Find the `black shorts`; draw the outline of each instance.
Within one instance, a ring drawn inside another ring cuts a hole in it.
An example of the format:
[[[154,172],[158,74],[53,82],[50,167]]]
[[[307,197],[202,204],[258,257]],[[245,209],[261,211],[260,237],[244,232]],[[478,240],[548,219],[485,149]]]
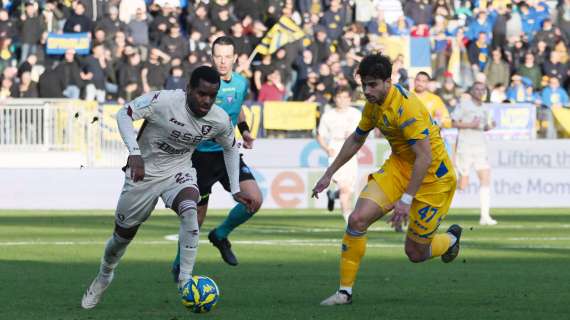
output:
[[[196,150],[192,156],[192,163],[197,173],[198,186],[200,193],[200,199],[199,206],[207,204],[210,195],[212,191],[212,187],[216,182],[220,182],[226,191],[230,192],[230,186],[228,174],[226,170],[223,154],[223,152],[200,152]],[[255,180],[255,179],[249,167],[245,164],[241,154],[240,156],[239,177],[239,181],[251,180]]]

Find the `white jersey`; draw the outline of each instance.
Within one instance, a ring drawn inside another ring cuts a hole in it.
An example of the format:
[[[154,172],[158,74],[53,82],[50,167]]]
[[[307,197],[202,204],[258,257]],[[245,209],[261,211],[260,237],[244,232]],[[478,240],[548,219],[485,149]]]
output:
[[[329,146],[338,152],[346,139],[354,132],[358,125],[361,117],[361,112],[355,108],[351,107],[342,111],[335,108],[331,109],[323,114],[319,123],[318,134],[328,141]]]
[[[452,115],[452,120],[459,122],[468,123],[472,122],[477,118],[480,120],[480,126],[476,129],[458,129],[457,150],[458,153],[465,152],[477,152],[481,150],[486,150],[486,140],[484,132],[484,126],[492,124],[491,112],[488,106],[484,104],[479,107],[470,100],[462,102],[457,106]]]
[[[351,107],[345,110],[340,110],[335,108],[325,112],[322,116],[319,125],[318,134],[326,140],[329,147],[335,151],[334,156],[329,157],[329,166],[339,153],[345,140],[355,131],[359,123],[361,116],[361,112],[355,108]],[[350,184],[351,190],[354,185],[357,177],[358,171],[357,157],[353,156],[350,160],[337,170],[333,176],[333,182]]]
[[[145,176],[152,177],[163,177],[183,168],[191,168],[191,155],[200,142],[208,140],[214,140],[224,148],[224,157],[229,176],[232,193],[239,191],[239,153],[234,135],[234,131],[228,115],[224,110],[215,105],[211,109],[204,117],[195,117],[186,105],[186,93],[182,90],[161,90],[147,93],[127,103],[117,114],[117,120],[122,137],[131,155],[141,155],[145,163]],[[139,132],[136,138],[131,121],[140,119],[145,120]]]

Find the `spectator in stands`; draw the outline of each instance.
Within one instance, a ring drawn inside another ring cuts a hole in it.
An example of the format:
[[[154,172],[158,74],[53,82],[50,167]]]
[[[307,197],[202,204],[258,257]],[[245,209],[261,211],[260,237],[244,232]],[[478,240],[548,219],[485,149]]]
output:
[[[563,0],[558,2],[556,19],[557,23],[566,39],[570,39],[570,0]]]
[[[176,25],[171,25],[168,36],[161,38],[159,49],[172,58],[185,59],[189,52],[189,48],[187,39],[181,34],[181,30],[179,25],[175,24]]]
[[[315,57],[315,63],[322,63],[327,59],[331,52],[331,45],[332,45],[330,41],[327,37],[326,30],[320,26],[316,26],[314,32],[315,30],[315,37],[314,42],[310,45],[309,49],[313,52],[313,56]]]
[[[488,44],[492,38],[493,34],[493,24],[491,18],[490,20],[487,13],[485,10],[481,10],[477,15],[477,19],[472,21],[468,26],[468,31],[466,35],[472,42],[478,39],[480,34],[483,33],[487,36],[485,39]]]
[[[187,17],[187,21],[188,27],[190,32],[196,32],[201,36],[200,40],[204,41],[209,38],[212,32],[213,27],[212,23],[208,18],[208,12],[206,6],[202,5],[198,5],[194,11],[190,11]]]
[[[118,70],[119,100],[118,100],[119,104],[124,104],[124,102],[129,101],[142,94],[143,89],[142,86],[142,65],[140,61],[140,55],[136,52],[135,52],[127,56],[129,62],[120,66]]]
[[[64,86],[63,96],[73,99],[80,99],[81,90],[84,86],[84,78],[89,77],[84,73],[82,72],[78,62],[77,62],[74,49],[68,49],[65,53],[63,61],[56,67],[55,71],[57,72],[58,76],[62,78],[63,88]]]
[[[411,1],[406,1],[404,8],[404,12],[406,16],[413,20],[415,25],[431,25],[433,17],[432,12],[433,14],[433,8],[431,4],[427,1],[421,0],[413,0]]]
[[[27,71],[27,72],[31,72],[33,68],[37,63],[37,57],[35,54],[28,55],[25,61],[22,62],[18,68],[18,77],[21,77],[22,74]]]
[[[491,46],[494,47],[503,47],[507,41],[507,22],[510,17],[510,13],[504,5],[500,4],[495,10],[491,12],[492,37]]]
[[[441,98],[434,94],[428,91],[428,84],[431,78],[426,72],[420,71],[416,76],[414,80],[414,87],[413,91],[424,104],[432,117],[437,123],[440,127],[449,128],[451,125],[451,119],[448,111],[446,107]]]
[[[293,67],[297,72],[297,82],[295,86],[297,88],[302,83],[306,81],[308,74],[310,70],[315,70],[316,66],[313,54],[311,50],[303,49],[302,55],[298,56],[296,60],[293,65]]]
[[[369,34],[380,36],[384,35],[388,35],[389,31],[389,28],[384,15],[384,11],[380,9],[376,10],[376,15],[374,19],[373,19],[368,23],[366,27]]]
[[[20,31],[21,53],[20,58],[21,63],[27,58],[29,54],[36,54],[42,38],[42,35],[45,29],[42,23],[42,19],[39,15],[38,7],[38,3],[34,2],[26,2],[25,7],[25,13],[20,18],[20,23],[19,27]]]
[[[533,42],[544,41],[547,45],[550,48],[554,48],[556,43],[559,38],[556,34],[555,29],[552,24],[552,19],[548,18],[543,21],[542,28],[541,30],[537,32],[536,36],[534,37]]]
[[[413,26],[413,22],[411,19],[404,16],[400,16],[397,20],[388,26],[389,31],[390,35],[399,36],[406,36],[410,35],[412,24]]]
[[[143,67],[141,72],[143,88],[144,93],[161,90],[165,84],[169,73],[167,65],[171,57],[156,48],[151,48],[150,53],[148,61],[143,62]]]
[[[0,38],[7,38],[11,39],[17,35],[18,31],[17,32],[18,29],[14,22],[10,17],[8,11],[5,9],[0,8]]]
[[[11,97],[17,96],[17,92],[15,89],[14,83],[12,79],[10,78],[4,78],[1,80],[0,89],[0,100],[3,100],[8,98]]]
[[[263,103],[266,101],[283,101],[285,96],[285,87],[281,79],[281,73],[277,70],[273,70],[267,77],[267,79],[260,89],[258,99],[259,103]]]
[[[63,92],[66,88],[64,81],[66,80],[62,76],[57,69],[48,69],[39,77],[38,88],[39,93],[39,97],[44,98],[64,98]]]
[[[85,14],[85,5],[81,1],[73,2],[73,13],[66,21],[62,30],[67,33],[72,33],[91,32],[93,29],[93,24],[92,20],[88,18]]]
[[[85,86],[85,100],[90,101],[95,100],[99,103],[104,103],[106,99],[106,95],[105,86],[107,62],[105,56],[105,48],[101,45],[97,45],[92,48],[92,54],[83,59],[83,68],[86,75],[84,76]]]
[[[268,4],[267,1],[261,0],[233,0],[234,6],[234,12],[236,16],[240,21],[248,17],[253,20],[261,21],[264,17],[264,15],[267,11]]]
[[[114,41],[110,46],[111,56],[114,63],[115,64],[124,57],[124,52],[128,45],[126,36],[124,32],[120,31],[116,33],[116,35]]]
[[[17,93],[11,97],[28,98],[35,98],[39,97],[38,87],[36,82],[32,81],[31,76],[31,72],[27,71],[22,73],[20,79],[20,83],[16,91],[15,89],[12,94]]]
[[[237,63],[236,70],[234,71],[243,76],[250,81],[252,80],[253,74],[251,68],[250,69],[249,57],[247,54],[243,53],[238,56]]]
[[[468,57],[472,67],[474,75],[483,71],[486,65],[489,58],[489,48],[487,42],[487,36],[485,32],[480,32],[476,41],[471,41],[467,49]]]
[[[62,31],[63,25],[65,18],[65,16],[58,6],[58,0],[47,0],[44,7],[42,12],[42,16],[43,22],[45,26],[45,31],[49,33],[50,32],[58,33],[58,32]]]
[[[499,48],[497,48],[492,51],[492,60],[486,64],[484,71],[487,78],[487,86],[494,87],[498,84],[500,84],[506,88],[508,85],[510,77],[510,68],[508,64],[503,60],[502,50]]]
[[[489,100],[489,102],[494,103],[502,103],[506,101],[507,101],[506,88],[504,84],[500,83],[498,83],[492,88]]]
[[[512,77],[510,86],[508,88],[506,94],[506,98],[512,103],[530,103],[534,102],[534,98],[532,90],[532,85],[528,86],[524,84],[522,76],[518,74],[514,74]]]
[[[264,55],[261,60],[261,63],[255,66],[254,69],[254,85],[258,92],[261,90],[262,85],[266,80],[268,76],[274,69],[272,65],[272,59],[271,55],[267,54],[269,55]]]
[[[550,77],[548,81],[549,85],[543,89],[541,96],[542,104],[550,109],[555,108],[565,107],[569,107],[570,103],[568,95],[566,91],[560,87],[560,80],[556,77]]]
[[[185,90],[186,86],[188,82],[188,79],[183,76],[184,74],[182,69],[180,66],[176,66],[172,68],[170,76],[167,78],[164,87],[167,90],[177,90],[175,89]]]
[[[141,54],[141,60],[146,61],[148,56],[149,36],[149,25],[146,13],[143,9],[140,8],[136,10],[135,18],[128,23],[128,27],[130,34],[128,38],[129,42],[139,50]]]
[[[252,39],[248,36],[244,34],[244,29],[242,23],[238,21],[235,21],[231,28],[231,34],[233,38],[236,45],[236,52],[238,55],[245,54],[249,55],[253,50],[254,45]]]
[[[524,61],[524,57],[528,50],[526,43],[521,40],[518,36],[516,40],[512,46],[509,42],[509,51],[507,51],[506,56],[507,60],[510,65],[511,72],[517,70]]]
[[[391,79],[393,84],[399,84],[408,89],[409,87],[409,79],[407,70],[404,67],[404,56],[400,53],[394,60],[392,63],[392,75]]]
[[[236,21],[231,17],[230,12],[228,7],[222,7],[220,11],[218,12],[216,16],[212,16],[212,22],[216,29],[222,31],[227,35],[231,34],[231,28],[232,26]]]
[[[527,78],[531,81],[533,89],[537,90],[541,88],[542,74],[540,69],[535,63],[535,57],[531,52],[525,53],[524,64],[520,66],[517,72],[519,74],[523,77]]]
[[[125,34],[129,34],[129,30],[127,24],[120,20],[119,19],[119,10],[116,6],[112,6],[108,8],[108,12],[105,17],[100,20],[96,23],[95,28],[99,28],[105,31],[106,36],[107,40],[112,40],[117,32],[120,31],[124,32]]]
[[[550,55],[550,50],[547,45],[546,42],[542,41],[537,41],[536,46],[532,48],[532,53],[534,54],[537,65],[542,66],[549,59]]]
[[[347,15],[346,8],[342,6],[340,0],[330,0],[330,5],[328,9],[324,13],[320,21],[320,24],[325,27],[327,34],[328,38],[334,42],[340,38],[343,32],[343,28],[344,28],[347,22]]]
[[[444,74],[445,78],[442,87],[437,90],[436,93],[441,99],[445,105],[450,115],[452,114],[455,109],[457,105],[459,100],[458,100],[462,93],[462,91],[457,87],[455,82],[451,74],[447,73],[448,74]]]
[[[173,7],[168,3],[164,4],[166,5],[160,7],[160,11],[153,19],[149,26],[149,34],[150,40],[153,45],[160,45],[162,37],[166,36],[168,31],[172,25],[177,24],[177,21],[174,15]]]
[[[543,74],[549,78],[554,77],[558,78],[559,83],[565,83],[568,76],[568,69],[567,65],[562,63],[560,60],[560,53],[556,51],[550,51],[550,59],[544,63],[543,68]]]
[[[145,0],[126,0],[120,1],[119,8],[119,19],[124,22],[128,24],[132,19],[134,19],[138,10],[143,10],[146,14],[146,9],[147,9]]]

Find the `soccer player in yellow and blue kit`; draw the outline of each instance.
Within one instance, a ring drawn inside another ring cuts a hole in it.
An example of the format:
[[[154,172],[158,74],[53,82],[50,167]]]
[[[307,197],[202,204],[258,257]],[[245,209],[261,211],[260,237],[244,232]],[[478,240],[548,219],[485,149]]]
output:
[[[355,207],[349,219],[343,239],[340,268],[340,288],[335,294],[322,301],[322,305],[348,304],[352,302],[352,289],[367,243],[366,231],[371,224],[389,212],[395,211],[389,221],[396,227],[409,220],[405,249],[406,254],[411,262],[422,262],[438,256],[446,263],[455,259],[459,252],[459,244],[462,228],[454,224],[444,233],[435,233],[448,212],[456,187],[456,175],[443,143],[438,127],[430,116],[428,111],[418,97],[396,84],[391,83],[392,66],[388,58],[380,54],[373,54],[365,57],[359,65],[357,72],[360,76],[367,102],[357,129],[345,142],[338,156],[314,187],[312,195],[316,197],[330,184],[331,178],[338,169],[358,152],[364,143],[369,132],[375,128],[379,128],[391,146],[392,153],[381,169],[370,175],[368,183],[361,193]]]

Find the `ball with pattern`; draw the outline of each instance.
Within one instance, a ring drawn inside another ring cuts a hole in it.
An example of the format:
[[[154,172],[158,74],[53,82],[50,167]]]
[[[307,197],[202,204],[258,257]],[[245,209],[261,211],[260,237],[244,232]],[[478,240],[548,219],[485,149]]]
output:
[[[182,289],[181,296],[182,294],[182,304],[194,313],[203,313],[211,311],[219,300],[219,290],[217,285],[211,278],[204,276],[193,276]]]

